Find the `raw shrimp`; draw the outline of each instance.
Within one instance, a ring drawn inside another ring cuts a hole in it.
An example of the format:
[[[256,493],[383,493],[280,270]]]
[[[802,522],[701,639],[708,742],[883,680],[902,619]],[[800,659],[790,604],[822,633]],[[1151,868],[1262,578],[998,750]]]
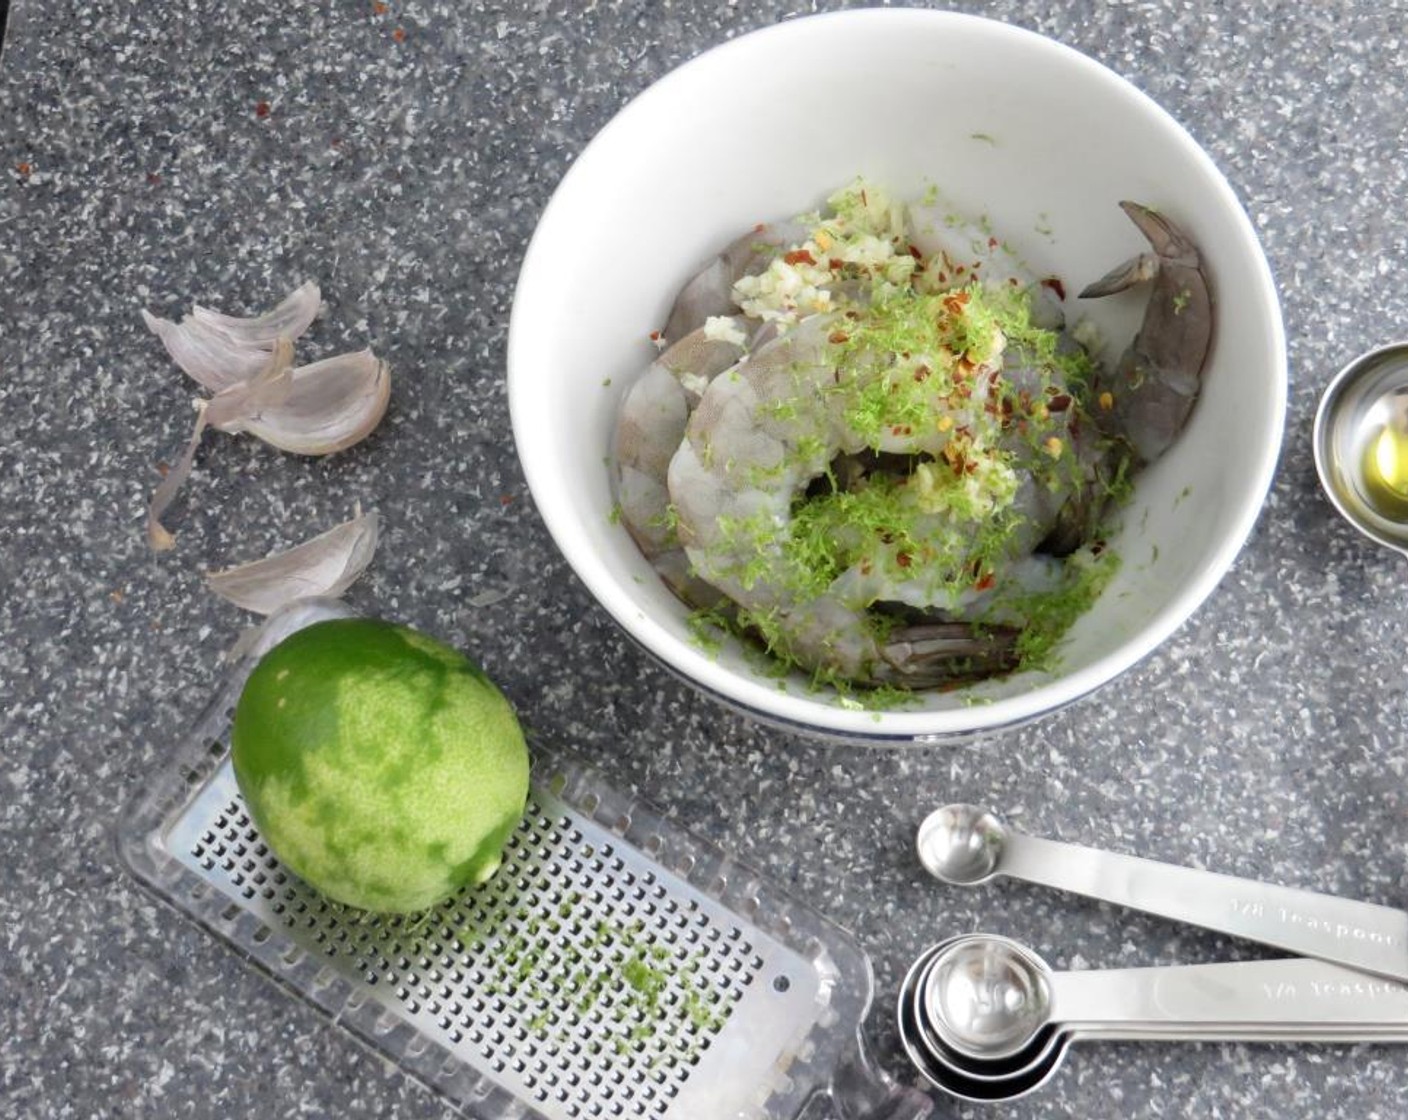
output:
[[[745,352],[745,321],[730,317],[696,329],[662,352],[624,396],[618,418],[615,441],[616,493],[620,520],[667,585],[693,607],[716,604],[720,592],[694,578],[673,531],[665,478],[669,463],[684,436],[686,424],[704,389],[715,376],[736,364]]]
[[[795,220],[758,225],[736,239],[706,265],[684,286],[673,305],[662,334],[667,343],[673,344],[704,325],[708,318],[735,315],[739,309],[733,290],[738,280],[761,272],[791,244],[805,237],[805,227]]]
[[[1112,373],[1097,372],[1092,389],[1094,417],[1106,439],[1086,438],[1080,448],[1083,480],[1062,509],[1046,548],[1056,555],[1065,555],[1090,538],[1118,481],[1160,457],[1181,433],[1196,401],[1212,339],[1213,298],[1197,247],[1171,220],[1139,204],[1125,200],[1119,204],[1149,242],[1153,251],[1130,259],[1084,289],[1080,298],[1101,298],[1147,281],[1153,282],[1142,324]]]
[[[1094,389],[1099,406],[1095,412],[1105,430],[1117,436],[1127,446],[1132,468],[1142,466],[1160,457],[1181,433],[1199,394],[1202,374],[1212,342],[1212,295],[1197,247],[1170,219],[1136,203],[1127,201],[1119,204],[1149,242],[1153,252],[1139,254],[1083,290],[1080,298],[1100,298],[1149,280],[1153,282],[1143,323],[1111,375],[1097,377]]]
[[[957,214],[933,200],[909,205],[908,212],[912,242],[923,256],[925,267],[915,285],[928,290],[944,290],[976,281],[995,286],[1022,290],[1030,301],[1030,316],[1034,326],[1057,331],[1064,327],[1063,288],[1058,278],[1036,276],[1006,243],[997,238],[989,228]]]
[[[736,628],[759,639],[782,660],[836,685],[933,687],[1034,665],[1096,596],[1112,569],[1097,531],[1113,490],[1175,440],[1194,403],[1211,336],[1212,301],[1196,248],[1170,221],[1134,203],[1121,203],[1153,248],[1080,293],[1088,299],[1154,280],[1144,324],[1113,373],[1101,372],[1065,328],[1064,290],[1058,278],[1037,276],[981,224],[958,219],[934,203],[903,206],[859,182],[831,197],[834,213],[750,230],[685,285],[663,334],[671,344],[625,397],[617,429],[616,482],[622,522],[669,586],[691,606],[721,605]]]
[[[957,353],[942,346],[941,338],[965,336],[967,318],[979,318],[976,299],[931,297],[917,316],[905,307],[901,324],[885,314],[813,316],[713,381],[690,420],[667,477],[682,541],[698,575],[744,609],[747,622],[784,658],[830,676],[858,683],[928,687],[956,678],[1012,668],[1016,633],[981,605],[1012,582],[1007,528],[1026,519],[1009,506],[1020,487],[997,448],[1006,418],[998,389],[999,336],[994,333]],[[911,457],[911,472],[897,479],[885,474],[794,509],[795,500],[813,481],[827,476],[835,459],[865,455]],[[907,325],[910,347],[901,355],[876,344]],[[893,604],[883,612],[869,609],[879,601]]]

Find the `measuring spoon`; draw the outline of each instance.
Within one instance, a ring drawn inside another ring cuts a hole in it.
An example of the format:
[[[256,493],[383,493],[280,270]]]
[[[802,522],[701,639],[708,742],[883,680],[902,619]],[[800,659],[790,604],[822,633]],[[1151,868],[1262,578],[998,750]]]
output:
[[[1055,888],[1396,980],[1408,980],[1408,914],[1398,909],[1050,840],[1010,830],[993,814],[973,805],[953,804],[937,809],[920,826],[917,843],[919,858],[928,872],[945,883],[970,886],[1003,876]]]
[[[1320,962],[1300,959],[1113,970],[1053,971],[1031,949],[996,935],[977,934],[950,939],[933,947],[916,962],[901,988],[899,1024],[903,1043],[917,1069],[944,1091],[972,1100],[1007,1100],[1033,1090],[1055,1073],[1072,1041],[1087,1039],[1274,1042],[1408,1042],[1408,987]]]
[[[1313,445],[1316,468],[1327,497],[1347,521],[1368,538],[1408,556],[1408,343],[1395,343],[1361,355],[1341,370],[1324,392],[1315,417]]]

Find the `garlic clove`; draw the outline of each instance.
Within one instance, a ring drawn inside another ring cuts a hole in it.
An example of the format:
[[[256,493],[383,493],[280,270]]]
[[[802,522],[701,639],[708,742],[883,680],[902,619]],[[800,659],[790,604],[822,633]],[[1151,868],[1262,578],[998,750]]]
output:
[[[288,393],[281,401],[262,398],[224,412],[210,423],[224,432],[247,432],[281,450],[315,457],[346,449],[361,441],[375,429],[387,410],[390,393],[390,368],[369,349],[330,358],[293,369]]]
[[[207,574],[206,585],[216,594],[240,607],[266,616],[296,599],[312,596],[340,597],[367,568],[376,550],[379,533],[378,517],[375,511],[363,514],[359,506],[350,520],[295,547],[243,565]]]
[[[322,305],[319,285],[313,281],[308,281],[297,288],[272,310],[254,317],[238,317],[226,315],[200,305],[194,305],[190,318],[200,324],[217,329],[237,344],[269,350],[278,338],[297,339],[315,319]]]
[[[142,315],[147,327],[159,337],[173,360],[193,379],[210,392],[217,393],[246,381],[259,372],[268,361],[269,350],[246,346],[236,342],[214,327],[186,318],[180,324],[151,315],[143,309]]]

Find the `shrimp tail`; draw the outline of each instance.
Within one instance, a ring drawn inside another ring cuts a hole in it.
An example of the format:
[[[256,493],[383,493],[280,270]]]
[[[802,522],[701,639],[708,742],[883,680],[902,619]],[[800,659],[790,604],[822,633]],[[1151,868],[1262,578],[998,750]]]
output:
[[[1172,221],[1152,209],[1131,201],[1121,201],[1121,208],[1145,237],[1153,251],[1141,253],[1115,268],[1080,292],[1080,298],[1098,298],[1119,292],[1136,284],[1153,280],[1167,267],[1201,269],[1200,255],[1196,246]]]
[[[1152,280],[1158,273],[1158,256],[1147,252],[1139,254],[1118,266],[1099,279],[1086,286],[1079,294],[1079,298],[1098,298],[1118,293],[1138,284]]]
[[[879,649],[884,665],[872,672],[878,683],[903,685],[909,688],[922,688],[1009,671],[1019,663],[1016,646],[1020,631],[1012,627],[992,626],[977,627],[966,622],[931,622],[906,626],[893,631]]]

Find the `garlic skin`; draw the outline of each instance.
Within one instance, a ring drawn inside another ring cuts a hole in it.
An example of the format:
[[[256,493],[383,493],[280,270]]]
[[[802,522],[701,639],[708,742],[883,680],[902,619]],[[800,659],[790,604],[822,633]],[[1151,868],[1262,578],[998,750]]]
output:
[[[290,339],[278,339],[272,351],[265,353],[265,365],[257,374],[248,380],[219,392],[207,402],[207,422],[218,430],[230,430],[228,426],[242,421],[245,417],[259,414],[263,409],[277,406],[288,399],[292,389],[293,371],[293,348]]]
[[[251,317],[233,317],[198,304],[193,306],[189,319],[219,331],[240,345],[271,350],[277,338],[295,340],[303,334],[320,312],[322,305],[319,285],[313,281],[307,281],[296,289],[274,308],[260,315]]]
[[[141,313],[148,328],[159,337],[173,360],[194,380],[209,392],[217,393],[238,385],[250,379],[267,363],[268,351],[238,344],[218,330],[187,318],[178,324],[152,315],[144,309]]]
[[[246,432],[281,450],[306,456],[321,456],[347,449],[371,434],[386,413],[390,397],[390,367],[369,349],[330,358],[292,369],[287,392],[281,395],[273,382],[267,392],[236,398],[238,405],[210,418],[211,426],[228,433]]]
[[[260,315],[246,318],[229,316],[199,305],[178,324],[142,311],[143,319],[149,329],[159,337],[170,355],[185,372],[211,393],[218,393],[250,379],[262,369],[278,338],[297,339],[311,324],[322,307],[320,289],[316,282],[308,281],[295,290],[273,309]]]
[[[181,456],[155,490],[147,512],[147,536],[154,551],[170,550],[176,541],[160,520],[190,472],[206,426],[229,433],[246,432],[280,450],[307,456],[324,456],[352,447],[372,432],[387,412],[390,396],[390,368],[368,348],[295,367],[293,341],[311,324],[322,308],[320,286],[309,280],[269,311],[252,317],[232,317],[199,305],[178,324],[141,311],[145,322],[184,371],[212,394],[199,402],[195,428]]]
[[[203,401],[198,403],[197,418],[193,432],[177,462],[170,467],[150,499],[147,514],[147,534],[149,546],[155,551],[168,551],[175,546],[175,536],[161,524],[161,518],[192,470],[195,455],[207,424],[207,404]]]
[[[379,520],[375,510],[363,514],[359,505],[351,519],[297,546],[239,566],[207,574],[206,583],[211,591],[238,606],[261,615],[268,615],[294,600],[311,596],[340,597],[370,564],[379,540]]]
[[[264,367],[248,381],[228,388],[209,400],[198,400],[195,427],[181,456],[165,476],[150,500],[147,519],[148,542],[154,551],[167,551],[175,546],[175,537],[161,522],[161,518],[192,470],[195,455],[206,427],[229,422],[286,400],[292,387],[292,342],[280,338],[271,352],[264,354]]]

